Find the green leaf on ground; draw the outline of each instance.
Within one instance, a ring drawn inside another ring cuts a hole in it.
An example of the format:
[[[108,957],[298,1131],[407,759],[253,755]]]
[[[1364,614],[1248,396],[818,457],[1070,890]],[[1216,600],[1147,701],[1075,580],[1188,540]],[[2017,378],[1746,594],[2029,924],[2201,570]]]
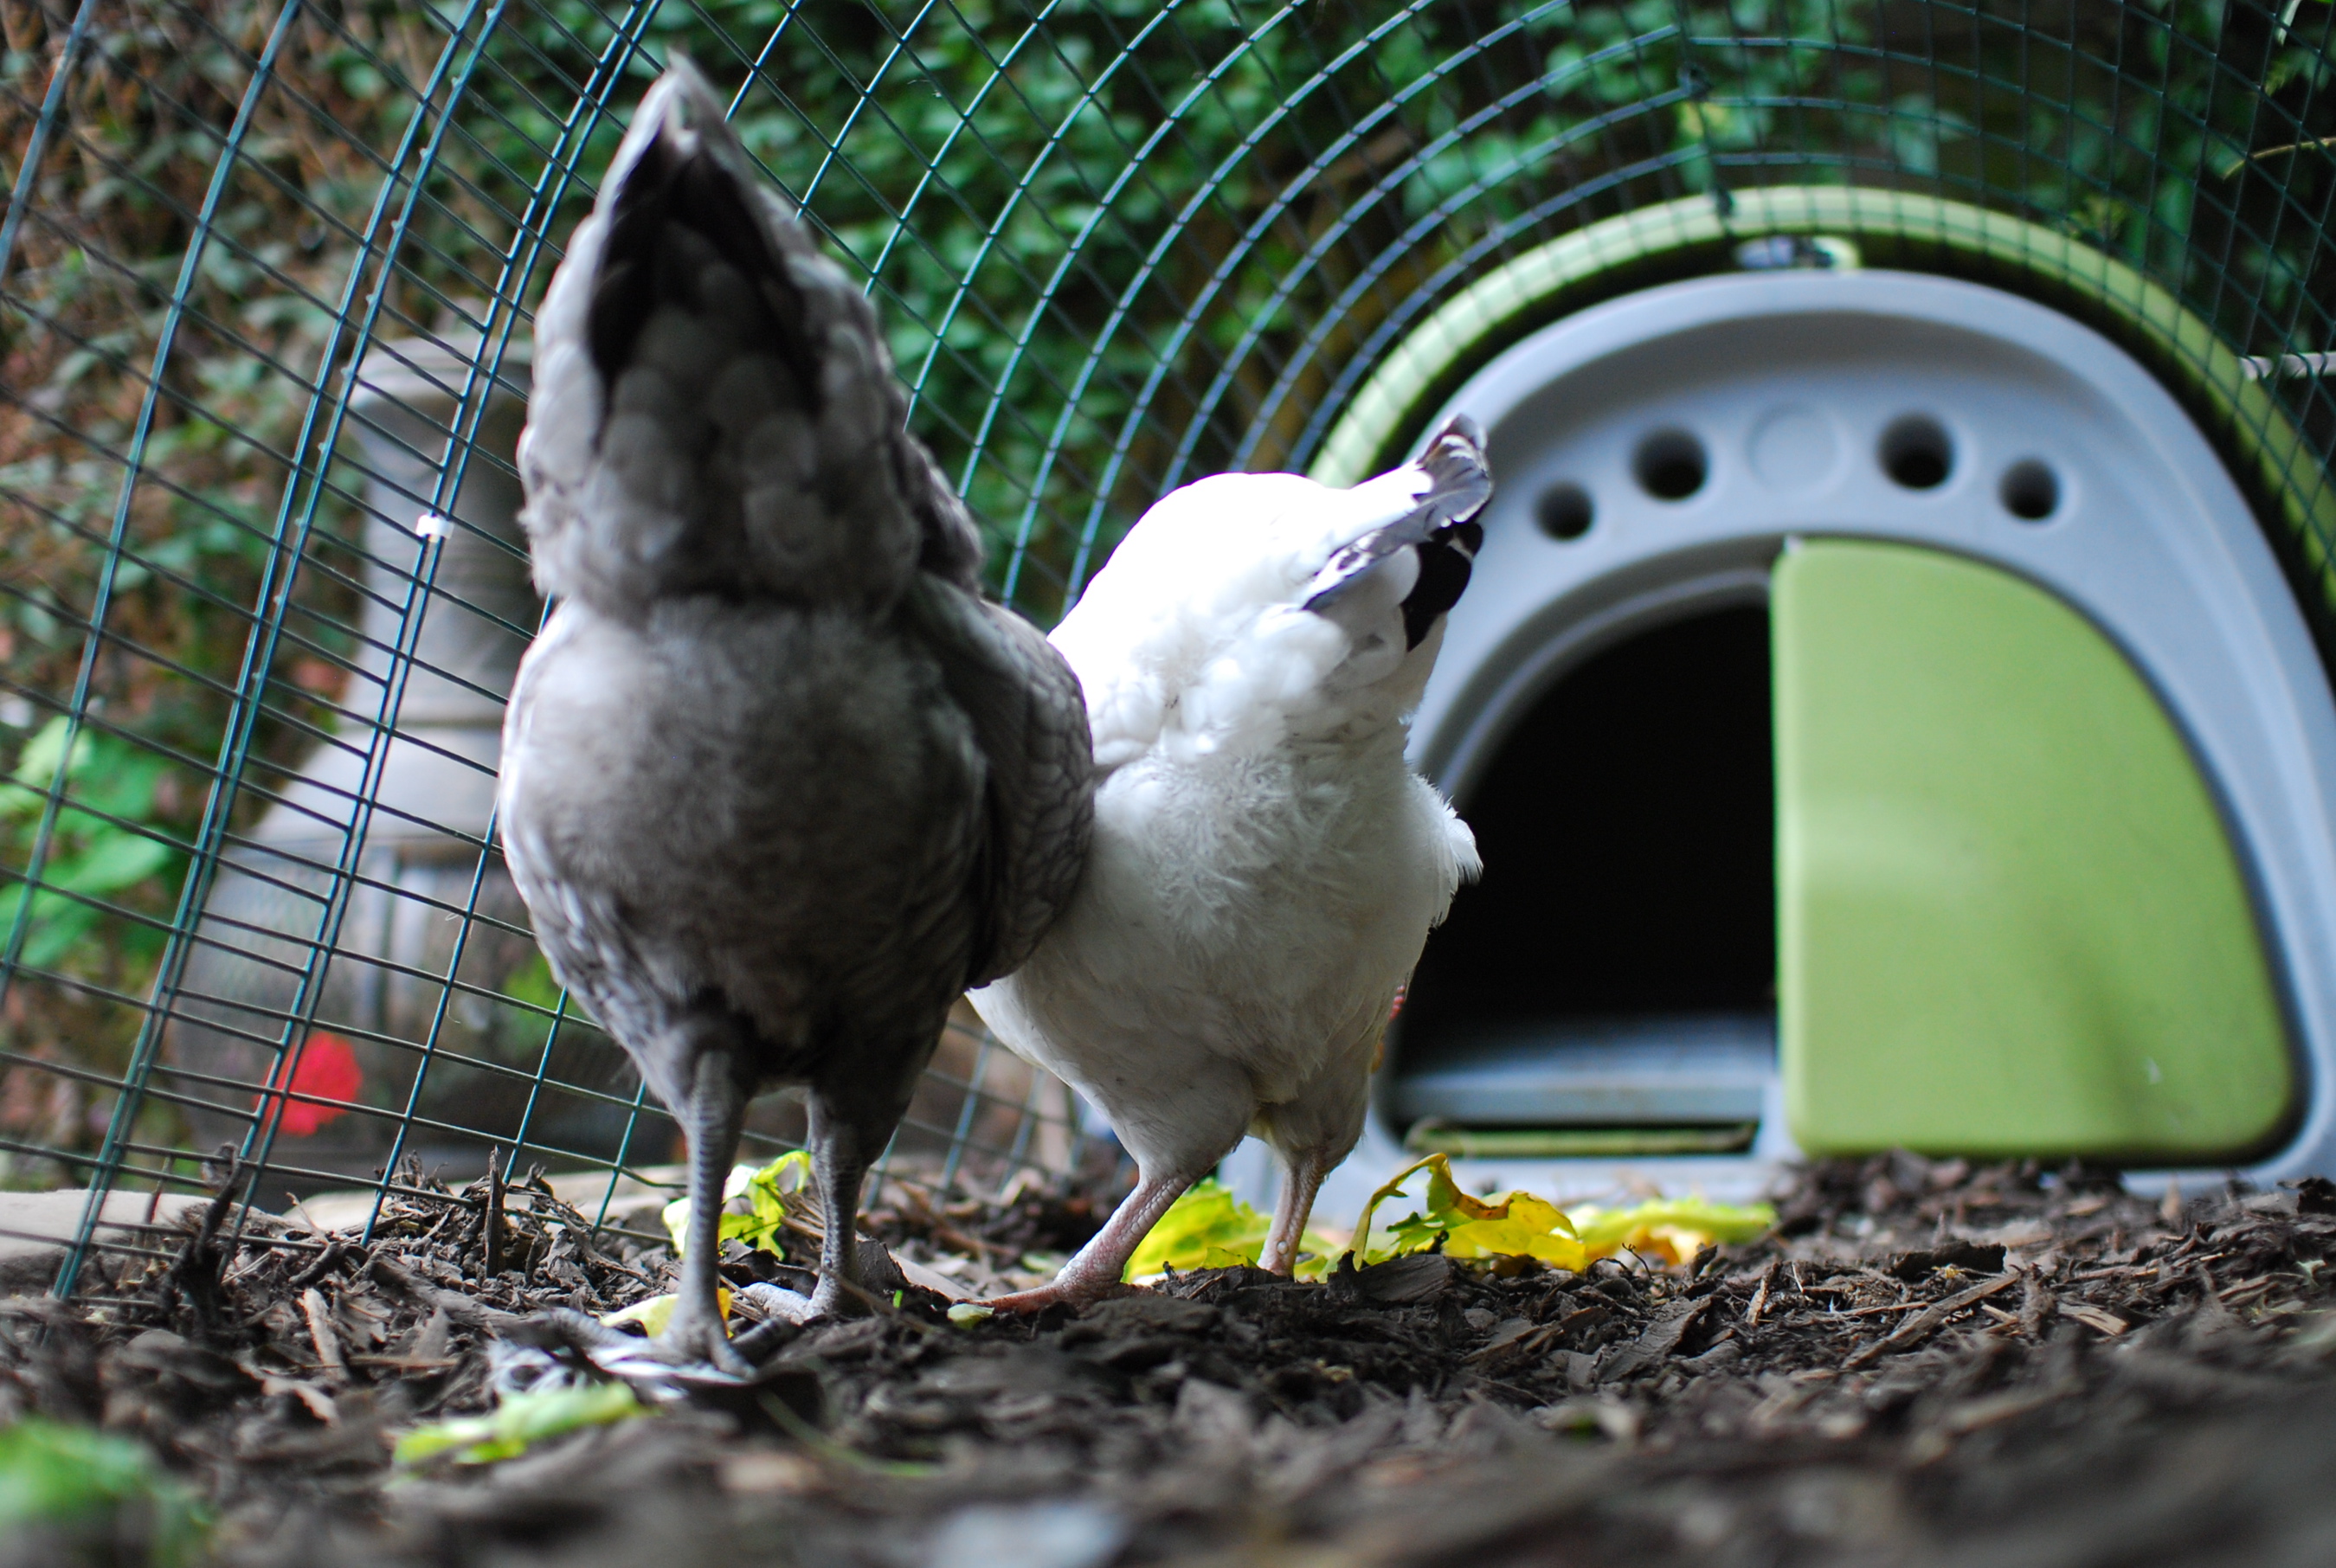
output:
[[[537,1442],[591,1426],[611,1424],[649,1413],[625,1383],[610,1382],[545,1392],[509,1395],[493,1412],[425,1424],[404,1434],[395,1445],[394,1458],[403,1466],[450,1454],[454,1464],[486,1464],[519,1456]]]
[[[1203,1178],[1173,1203],[1133,1254],[1122,1277],[1128,1281],[1155,1276],[1171,1268],[1184,1271],[1257,1263],[1270,1226],[1270,1217],[1238,1199],[1228,1186],[1214,1178]],[[1300,1278],[1319,1278],[1338,1251],[1337,1245],[1309,1229],[1301,1240],[1301,1258],[1296,1271]]]
[[[110,1538],[127,1535],[125,1515],[143,1514],[139,1532],[151,1543],[145,1561],[158,1568],[173,1568],[197,1560],[209,1529],[209,1518],[190,1489],[167,1473],[151,1452],[136,1441],[94,1429],[31,1418],[0,1428],[0,1538],[21,1540],[29,1534],[121,1521],[106,1531]]]
[[[753,1249],[784,1255],[780,1237],[791,1208],[798,1214],[814,1209],[813,1183],[808,1152],[796,1149],[759,1168],[741,1164],[734,1167],[725,1184],[725,1208],[717,1231],[722,1241],[739,1240]],[[677,1257],[686,1251],[689,1206],[686,1196],[667,1204],[661,1213]]]

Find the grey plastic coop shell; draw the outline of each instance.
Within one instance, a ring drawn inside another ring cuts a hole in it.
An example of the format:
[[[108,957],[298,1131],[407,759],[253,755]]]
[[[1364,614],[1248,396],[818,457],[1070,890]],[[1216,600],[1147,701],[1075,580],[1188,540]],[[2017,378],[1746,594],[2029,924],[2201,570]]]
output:
[[[1497,487],[1473,586],[1455,612],[1413,733],[1413,757],[1476,826],[1490,870],[1431,942],[1377,1086],[1369,1130],[1324,1202],[1341,1209],[1408,1149],[1452,1151],[1470,1183],[1584,1193],[1630,1169],[1669,1185],[1747,1194],[1797,1147],[2093,1156],[2133,1165],[2244,1168],[2259,1181],[2336,1166],[2336,704],[2294,586],[2274,550],[2279,509],[2253,504],[2181,399],[2130,354],[2067,313],[1971,279],[1856,266],[1854,242],[1744,253],[1822,265],[1722,272],[1621,295],[1514,338],[1416,426],[1465,411],[1487,426]],[[1317,476],[1339,480],[1368,443],[1335,441]]]
[[[358,372],[349,418],[365,479],[357,643],[338,731],[316,744],[264,813],[220,857],[165,1056],[192,1104],[197,1138],[232,1142],[248,1128],[254,1083],[301,1085],[302,1063],[328,1048],[345,1066],[324,1097],[357,1102],[359,1111],[302,1115],[297,1100],[265,1117],[275,1159],[294,1174],[364,1175],[400,1154],[468,1168],[526,1121],[539,1144],[581,1156],[613,1156],[628,1122],[631,1081],[593,1029],[571,1021],[550,1048],[572,1057],[555,1076],[606,1091],[602,1099],[542,1094],[546,1032],[541,1014],[502,999],[515,974],[540,964],[521,900],[498,859],[482,860],[492,817],[503,704],[541,608],[529,579],[512,456],[526,408],[525,350],[504,355],[496,382],[473,393],[475,344],[405,340],[375,348]],[[431,511],[453,450],[468,453],[444,519]],[[287,1027],[297,1046],[270,1075]],[[475,403],[476,430],[453,434]]]

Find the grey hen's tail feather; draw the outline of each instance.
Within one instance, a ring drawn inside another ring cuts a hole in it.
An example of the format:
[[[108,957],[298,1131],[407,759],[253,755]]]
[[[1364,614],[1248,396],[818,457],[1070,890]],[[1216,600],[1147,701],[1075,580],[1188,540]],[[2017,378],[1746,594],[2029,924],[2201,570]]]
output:
[[[1342,546],[1318,572],[1304,607],[1310,610],[1326,604],[1391,555],[1405,548],[1418,550],[1419,575],[1402,605],[1407,647],[1416,648],[1440,618],[1459,600],[1471,577],[1474,558],[1483,542],[1483,528],[1473,520],[1491,497],[1491,481],[1484,453],[1483,431],[1475,420],[1462,414],[1446,423],[1411,465],[1430,482],[1410,512]]]
[[[647,95],[589,217],[579,229],[537,319],[536,393],[521,455],[539,584],[548,592],[580,596],[604,614],[636,615],[658,596],[706,592],[887,608],[920,569],[969,589],[978,581],[980,537],[922,446],[904,431],[906,405],[871,306],[765,181],[725,121],[720,102],[693,68],[679,63]]]

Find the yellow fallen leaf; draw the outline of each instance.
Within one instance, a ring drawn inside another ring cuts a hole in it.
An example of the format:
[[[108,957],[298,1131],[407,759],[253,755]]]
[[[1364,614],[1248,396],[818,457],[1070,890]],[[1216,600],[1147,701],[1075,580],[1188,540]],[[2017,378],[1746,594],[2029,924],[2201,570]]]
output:
[[[1591,1260],[1626,1251],[1676,1265],[1688,1263],[1706,1243],[1748,1242],[1776,1224],[1775,1210],[1769,1204],[1725,1205],[1698,1197],[1652,1200],[1616,1211],[1587,1206],[1575,1211],[1576,1228]]]
[[[1122,1278],[1129,1281],[1156,1276],[1172,1268],[1182,1271],[1257,1263],[1270,1226],[1270,1217],[1240,1200],[1222,1182],[1205,1177],[1173,1203],[1131,1257]],[[1301,1251],[1313,1256],[1301,1259],[1296,1271],[1299,1278],[1319,1278],[1338,1249],[1311,1229],[1301,1240]]]
[[[1655,1200],[1611,1212],[1587,1205],[1568,1215],[1545,1198],[1519,1190],[1494,1203],[1462,1192],[1450,1169],[1448,1154],[1439,1151],[1406,1166],[1371,1195],[1355,1229],[1361,1262],[1376,1262],[1437,1247],[1457,1259],[1527,1255],[1572,1271],[1624,1250],[1675,1265],[1689,1262],[1707,1242],[1747,1241],[1775,1224],[1774,1210],[1767,1204],[1724,1205],[1698,1197]],[[1371,1227],[1380,1204],[1402,1194],[1406,1184],[1422,1171],[1427,1173],[1426,1191],[1416,1211],[1373,1233]]]
[[[638,1324],[651,1339],[661,1335],[668,1325],[678,1299],[676,1294],[667,1293],[645,1299],[623,1309],[601,1316],[599,1321],[605,1326],[618,1327],[628,1324]],[[728,1320],[731,1293],[727,1287],[717,1286],[717,1299],[724,1320]]]
[[[1365,1263],[1435,1249],[1440,1241],[1448,1255],[1465,1258],[1502,1255],[1537,1257],[1561,1267],[1578,1269],[1586,1264],[1567,1216],[1546,1200],[1519,1190],[1494,1203],[1478,1199],[1462,1191],[1451,1172],[1448,1154],[1437,1152],[1414,1163],[1380,1187],[1367,1203],[1354,1233]],[[1370,1227],[1378,1206],[1387,1199],[1400,1195],[1407,1181],[1424,1170],[1427,1174],[1426,1191],[1419,1210],[1389,1226],[1380,1238],[1373,1238]]]
[[[1566,1215],[1546,1201],[1527,1193],[1515,1192],[1500,1206],[1501,1216],[1464,1221],[1448,1228],[1444,1251],[1452,1258],[1465,1259],[1503,1255],[1533,1257],[1563,1270],[1581,1271],[1590,1261],[1582,1242],[1574,1235]]]

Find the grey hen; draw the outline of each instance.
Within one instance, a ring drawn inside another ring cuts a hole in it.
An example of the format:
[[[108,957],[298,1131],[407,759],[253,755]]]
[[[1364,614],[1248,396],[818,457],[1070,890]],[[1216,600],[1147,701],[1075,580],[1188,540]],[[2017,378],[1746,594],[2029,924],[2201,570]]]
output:
[[[917,440],[871,307],[754,172],[702,77],[677,64],[649,93],[538,315],[531,417],[519,451],[536,580],[558,606],[526,658],[508,715],[500,799],[504,850],[553,971],[599,1014],[690,1141],[690,1244],[663,1354],[742,1369],[717,1310],[715,1225],[747,1099],[773,1086],[807,1086],[811,1149],[827,1213],[814,1309],[834,1311],[853,1272],[860,1185],[897,1125],[955,998],[1021,963],[1069,896],[1083,864],[1092,811],[1090,737],[1076,677],[1033,627],[978,596],[979,535]]]

